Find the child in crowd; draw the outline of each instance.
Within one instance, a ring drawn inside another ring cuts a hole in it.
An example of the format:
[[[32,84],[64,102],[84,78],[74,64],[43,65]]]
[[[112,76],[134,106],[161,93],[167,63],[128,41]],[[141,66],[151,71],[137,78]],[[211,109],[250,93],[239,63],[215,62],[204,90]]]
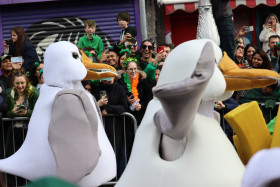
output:
[[[101,38],[100,37],[95,35],[96,27],[96,22],[93,20],[86,20],[84,23],[84,29],[86,33],[84,36],[79,39],[78,46],[79,47],[83,49],[87,47],[91,47],[95,49],[95,53],[97,54],[99,60],[104,49],[104,46]]]
[[[129,26],[128,25],[130,22],[130,15],[128,13],[124,12],[120,12],[117,16],[117,19],[118,23],[122,29],[120,37],[120,43],[118,44],[123,44],[127,41],[134,43],[136,42],[135,38],[137,35],[137,31],[135,27]]]

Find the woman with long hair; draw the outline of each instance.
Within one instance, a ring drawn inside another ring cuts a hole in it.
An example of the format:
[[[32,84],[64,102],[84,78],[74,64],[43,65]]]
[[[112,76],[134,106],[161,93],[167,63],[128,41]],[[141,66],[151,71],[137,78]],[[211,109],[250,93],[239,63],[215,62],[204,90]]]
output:
[[[19,70],[14,70],[12,74],[12,82],[13,86],[12,88],[7,90],[7,116],[10,117],[30,117],[33,111],[36,102],[39,96],[38,92],[35,87],[31,85],[28,79],[24,70],[25,69],[21,69]]]
[[[252,58],[251,67],[255,69],[266,69],[270,70],[272,69],[272,65],[268,57],[266,52],[265,51],[261,49],[258,49],[253,53]]]
[[[266,19],[265,25],[264,23],[263,25],[263,29],[260,34],[259,37],[260,40],[263,44],[262,48],[266,53],[269,49],[269,45],[268,47],[269,40],[269,37],[272,35],[280,35],[280,25],[277,16],[275,14],[271,13]]]
[[[119,68],[120,66],[122,70],[125,70],[124,63],[125,59],[129,57],[131,54],[131,52],[127,49],[122,49],[119,54],[119,63],[118,61]]]
[[[34,63],[39,61],[35,48],[31,42],[29,40],[26,35],[23,27],[21,26],[15,26],[17,27],[13,27],[11,31],[11,40],[10,44],[7,44],[5,40],[4,43],[5,50],[4,53],[11,55],[15,57],[22,56],[23,60],[23,64],[22,66],[26,71],[30,71]]]
[[[245,69],[249,68],[251,63],[252,63],[252,57],[254,52],[256,51],[257,47],[255,45],[251,44],[247,44],[244,50],[244,56],[242,60],[242,63],[240,67],[241,69]]]
[[[138,70],[137,64],[138,60],[134,58],[129,58],[125,60],[125,70],[120,79],[119,78],[119,83],[123,86],[126,92],[126,96],[129,106],[130,112],[133,114],[137,121],[138,125],[140,125],[140,123],[143,117],[148,103],[152,98],[151,90],[151,86],[146,79],[146,74],[142,71]]]
[[[272,70],[272,65],[268,57],[266,52],[263,50],[258,48],[254,53],[253,53],[251,62],[249,62],[249,69],[265,69]],[[236,91],[233,96],[233,97],[238,103],[240,98],[245,96],[247,92],[247,90],[239,90],[241,91]]]
[[[257,47],[253,44],[247,44],[244,50],[244,58],[249,62],[247,63],[251,63],[252,59],[252,56],[255,51],[256,51]]]
[[[144,70],[148,64],[153,62],[155,60],[152,55],[154,51],[155,47],[154,43],[150,40],[144,40],[141,44],[141,48],[140,50],[141,54],[141,58],[139,60],[139,67],[142,69],[140,70]]]

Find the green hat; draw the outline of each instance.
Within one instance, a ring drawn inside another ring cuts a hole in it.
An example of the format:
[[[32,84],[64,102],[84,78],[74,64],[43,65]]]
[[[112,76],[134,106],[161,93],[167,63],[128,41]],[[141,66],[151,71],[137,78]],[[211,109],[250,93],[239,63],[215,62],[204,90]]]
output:
[[[1,62],[6,59],[11,59],[12,56],[10,55],[4,55],[2,56],[1,57]]]

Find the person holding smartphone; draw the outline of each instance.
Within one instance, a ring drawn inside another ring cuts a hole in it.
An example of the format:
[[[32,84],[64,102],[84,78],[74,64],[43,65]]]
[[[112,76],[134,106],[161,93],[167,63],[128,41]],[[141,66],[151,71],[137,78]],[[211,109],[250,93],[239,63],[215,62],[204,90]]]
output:
[[[260,34],[259,37],[260,40],[263,44],[262,48],[266,53],[269,49],[269,37],[272,35],[280,35],[280,26],[279,21],[276,15],[272,13],[266,18],[266,21],[264,25],[263,23],[263,29]]]
[[[13,87],[7,90],[7,96],[6,94],[7,104],[7,117],[13,118],[14,117],[30,117],[33,111],[36,102],[39,96],[38,92],[35,87],[30,84],[25,72],[24,68],[19,70],[14,70],[12,73],[12,81]]]
[[[35,104],[39,96],[38,92],[35,87],[30,84],[24,69],[18,70],[13,70],[12,75],[12,83],[13,87],[6,90],[7,94],[6,95],[7,109],[6,116],[10,118],[19,117],[31,117]],[[6,142],[6,155],[7,157],[11,155],[21,147],[24,137],[27,133],[27,129],[23,128],[29,121],[17,121],[11,125],[7,125],[5,130]],[[18,182],[22,187],[23,182],[20,178]],[[10,136],[13,131],[14,137]]]
[[[122,113],[127,112],[128,108],[125,92],[124,88],[116,82],[114,77],[108,78],[101,79],[101,82],[92,86],[92,93],[98,102],[96,103],[99,105],[102,115],[106,117],[104,119],[105,130],[108,138],[111,144],[115,151],[116,155],[118,170],[118,176],[120,176],[120,171],[121,152],[123,143],[124,131],[123,118],[119,115]],[[112,114],[116,115],[115,117],[107,116],[107,114]]]
[[[139,126],[143,117],[147,106],[149,102],[152,98],[153,97],[151,91],[151,84],[146,80],[146,76],[145,72],[138,70],[138,65],[137,67],[138,60],[134,58],[129,58],[124,61],[125,66],[125,70],[121,77],[118,81],[122,85],[126,92],[126,98],[128,102],[129,106],[129,111],[133,114],[137,121],[137,123]]]
[[[151,83],[153,83],[155,79],[156,70],[159,65],[163,65],[165,60],[170,53],[173,48],[173,44],[166,44],[166,43],[159,46],[158,47],[157,54],[155,58],[152,62],[153,63],[149,63],[144,70],[144,71],[147,75],[147,80]]]
[[[6,43],[8,42],[4,41],[4,48],[5,48],[4,52],[6,55],[10,55],[14,57],[22,57],[23,61],[22,67],[27,71],[30,71],[34,63],[39,61],[37,53],[34,46],[33,45],[29,40],[26,35],[23,27],[21,26],[15,26],[17,27],[13,27],[11,31],[11,38],[12,42],[10,43]]]
[[[117,21],[120,27],[122,28],[120,36],[120,40],[119,44],[123,44],[128,41],[133,43],[134,44],[138,41],[136,40],[137,32],[137,31],[135,27],[129,26],[128,25],[130,22],[130,15],[126,12],[120,12],[117,16]]]

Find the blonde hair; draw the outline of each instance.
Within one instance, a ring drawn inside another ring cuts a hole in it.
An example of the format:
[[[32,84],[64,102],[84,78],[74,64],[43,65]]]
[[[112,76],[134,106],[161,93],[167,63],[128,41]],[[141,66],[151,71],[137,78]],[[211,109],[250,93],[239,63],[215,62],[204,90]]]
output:
[[[264,23],[268,23],[269,20],[271,16],[274,16],[276,20],[276,23],[279,23],[279,21],[276,15],[277,14],[272,13],[271,12],[267,18],[266,17],[266,22]]]

